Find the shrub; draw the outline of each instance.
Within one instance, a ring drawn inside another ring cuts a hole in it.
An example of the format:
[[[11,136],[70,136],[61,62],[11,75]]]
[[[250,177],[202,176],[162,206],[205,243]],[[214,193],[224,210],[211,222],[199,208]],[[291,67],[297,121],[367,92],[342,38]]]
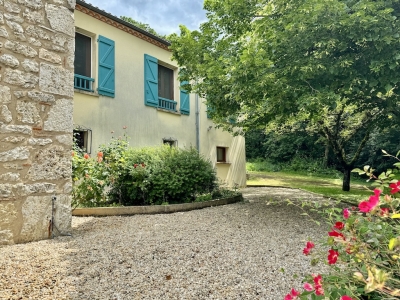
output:
[[[73,193],[75,206],[79,205],[88,207],[95,206],[122,205],[143,205],[169,203],[193,202],[198,196],[213,193],[218,186],[215,172],[210,162],[204,158],[194,149],[184,149],[172,148],[168,146],[140,148],[130,148],[126,137],[117,139],[113,138],[109,144],[101,146],[96,158],[91,158],[76,147],[73,152],[73,180],[74,184]]]
[[[284,300],[301,299],[339,299],[343,300],[360,299],[376,300],[381,299],[399,299],[400,294],[400,180],[395,179],[395,170],[389,170],[378,176],[374,175],[373,170],[367,165],[363,170],[355,169],[354,171],[362,174],[366,174],[372,179],[377,181],[373,184],[378,187],[368,201],[359,202],[358,208],[346,208],[342,211],[338,208],[329,209],[325,211],[332,227],[328,234],[327,240],[323,243],[321,248],[328,247],[328,252],[322,250],[319,252],[314,250],[315,246],[312,241],[308,241],[303,251],[304,255],[313,255],[312,263],[315,264],[321,260],[330,266],[330,274],[322,275],[313,274],[305,278],[304,291],[300,292],[293,290],[286,296]],[[399,160],[400,150],[396,157],[384,153]],[[395,167],[400,167],[400,162],[396,162]],[[389,193],[383,194],[386,189]]]

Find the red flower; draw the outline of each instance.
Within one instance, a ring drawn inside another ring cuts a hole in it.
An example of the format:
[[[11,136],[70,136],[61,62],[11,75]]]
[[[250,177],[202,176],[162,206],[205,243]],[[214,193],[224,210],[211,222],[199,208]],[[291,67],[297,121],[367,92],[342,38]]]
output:
[[[284,299],[287,300],[292,300],[297,298],[297,296],[301,295],[299,294],[301,293],[292,288],[291,293],[286,295]]]
[[[306,256],[310,254],[311,250],[311,248],[307,248],[307,247],[303,249],[303,254],[307,255]]]
[[[306,247],[311,249],[315,247],[315,244],[313,242],[309,241],[308,241],[306,245]]]
[[[337,262],[338,256],[339,255],[338,251],[331,249],[328,252],[328,263],[331,264],[335,264]]]
[[[396,192],[400,192],[400,179],[397,183],[393,183],[388,186],[392,189],[391,190],[390,193],[393,194],[398,193]]]
[[[313,291],[314,290],[313,286],[309,283],[305,283],[304,286],[303,286],[306,291]]]
[[[346,207],[343,211],[343,215],[344,219],[348,219],[350,217],[350,213],[351,214],[349,209],[347,208]]]
[[[324,295],[324,288],[323,290],[322,286],[318,285],[320,286],[315,286],[316,295]]]
[[[313,276],[314,283],[317,287],[317,285],[322,285],[322,276],[320,275],[311,275]]]
[[[144,168],[146,165],[143,163],[140,165]]]
[[[380,215],[380,216],[385,217],[387,217],[388,216],[390,211],[389,212],[389,208],[381,208]]]
[[[103,157],[103,151],[102,153],[101,151],[97,153],[97,157]]]
[[[287,294],[284,299],[285,300],[293,300],[293,297],[289,294]]]
[[[363,201],[360,203],[359,204],[359,210],[362,212],[368,213],[369,212],[375,208],[378,205],[379,201],[379,197],[382,191],[378,189],[375,189],[374,191],[374,195],[370,197],[368,201]]]
[[[71,153],[72,158],[73,157],[75,156],[75,152],[73,150]]]
[[[328,232],[328,235],[334,237],[339,237],[343,239],[344,241],[345,239],[345,238],[343,234],[338,232],[334,230],[330,231],[332,232]]]
[[[86,153],[85,152],[84,158],[87,159],[89,158],[89,155]]]
[[[355,300],[349,296],[345,295],[341,297],[340,300]]]
[[[314,282],[315,286],[316,295],[323,295],[324,293],[324,291],[322,285],[322,276],[320,275],[312,275],[313,277]]]
[[[339,229],[337,230],[342,230],[344,228],[345,224],[342,222],[336,222],[334,226],[334,228]]]
[[[134,164],[134,168],[136,168],[138,165],[139,164]]]

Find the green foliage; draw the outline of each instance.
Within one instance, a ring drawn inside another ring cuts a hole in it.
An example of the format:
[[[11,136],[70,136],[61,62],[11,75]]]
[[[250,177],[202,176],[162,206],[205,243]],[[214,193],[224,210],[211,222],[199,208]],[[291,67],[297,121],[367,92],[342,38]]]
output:
[[[169,203],[169,204],[191,202],[200,197],[198,201],[210,197],[215,200],[216,194],[227,195],[220,192],[217,181],[216,174],[210,162],[202,157],[195,149],[178,149],[167,146],[142,148],[130,148],[126,137],[118,139],[112,139],[109,144],[101,146],[96,158],[91,158],[77,149],[73,151],[74,205],[90,207],[95,206],[122,205],[145,205]]]
[[[158,33],[152,28],[147,24],[137,21],[129,17],[124,16],[120,16],[120,20],[121,19],[126,22],[130,23],[160,38],[165,40],[167,39],[165,35],[162,35]]]
[[[307,245],[304,254],[311,252],[313,265],[319,262],[329,262],[329,273],[322,276],[323,299],[338,299],[342,296],[346,295],[355,299],[398,299],[400,295],[400,195],[400,181],[391,176],[392,172],[388,171],[375,177],[369,165],[362,169],[357,169],[353,171],[366,174],[376,181],[379,189],[374,190],[374,195],[370,196],[369,200],[360,202],[357,208],[343,210],[336,207],[325,209],[316,204],[310,206],[316,211],[321,212],[332,226],[327,239],[322,245],[320,252],[313,250],[314,246]],[[310,292],[304,291],[299,295],[300,299],[309,299]],[[395,157],[384,152],[388,156],[399,160],[395,164],[395,169],[400,167],[399,152]],[[307,276],[304,280],[314,286],[315,276]],[[326,248],[336,253],[335,257],[327,255]],[[304,203],[298,207],[302,208],[311,204]],[[387,193],[381,196],[382,191]]]
[[[397,0],[363,0],[359,1],[323,0],[286,1],[246,0],[219,1],[207,0],[204,5],[208,12],[208,21],[201,25],[200,31],[191,31],[182,25],[180,35],[170,35],[173,57],[181,67],[180,80],[192,82],[186,89],[195,91],[206,99],[213,121],[229,130],[233,127],[225,119],[234,117],[237,121],[235,125],[245,131],[256,128],[266,129],[270,132],[306,125],[307,132],[318,134],[330,147],[340,168],[347,174],[355,165],[372,133],[380,128],[386,128],[398,122],[400,114],[399,98],[400,92],[400,79],[397,75],[400,70],[399,39],[400,25],[398,19],[400,8]],[[349,182],[345,182],[344,189],[349,189]]]

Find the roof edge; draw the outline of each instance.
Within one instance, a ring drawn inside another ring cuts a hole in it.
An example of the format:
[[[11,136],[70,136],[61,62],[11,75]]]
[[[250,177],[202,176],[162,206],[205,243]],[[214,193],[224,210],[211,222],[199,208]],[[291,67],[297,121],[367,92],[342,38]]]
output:
[[[171,46],[171,43],[165,40],[146,31],[136,26],[117,17],[94,6],[84,1],[80,0],[76,0],[76,4],[78,4],[84,7],[104,16],[112,20],[130,28],[155,40],[167,46]]]

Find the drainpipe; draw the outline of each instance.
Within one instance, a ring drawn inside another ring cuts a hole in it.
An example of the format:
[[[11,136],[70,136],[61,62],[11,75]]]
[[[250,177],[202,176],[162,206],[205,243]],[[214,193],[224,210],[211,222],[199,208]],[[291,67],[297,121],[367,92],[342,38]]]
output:
[[[196,148],[199,153],[200,151],[200,139],[199,134],[200,134],[199,130],[200,124],[200,118],[199,113],[200,115],[199,106],[199,98],[197,92],[195,95],[195,113],[196,121],[195,119],[196,131]]]

